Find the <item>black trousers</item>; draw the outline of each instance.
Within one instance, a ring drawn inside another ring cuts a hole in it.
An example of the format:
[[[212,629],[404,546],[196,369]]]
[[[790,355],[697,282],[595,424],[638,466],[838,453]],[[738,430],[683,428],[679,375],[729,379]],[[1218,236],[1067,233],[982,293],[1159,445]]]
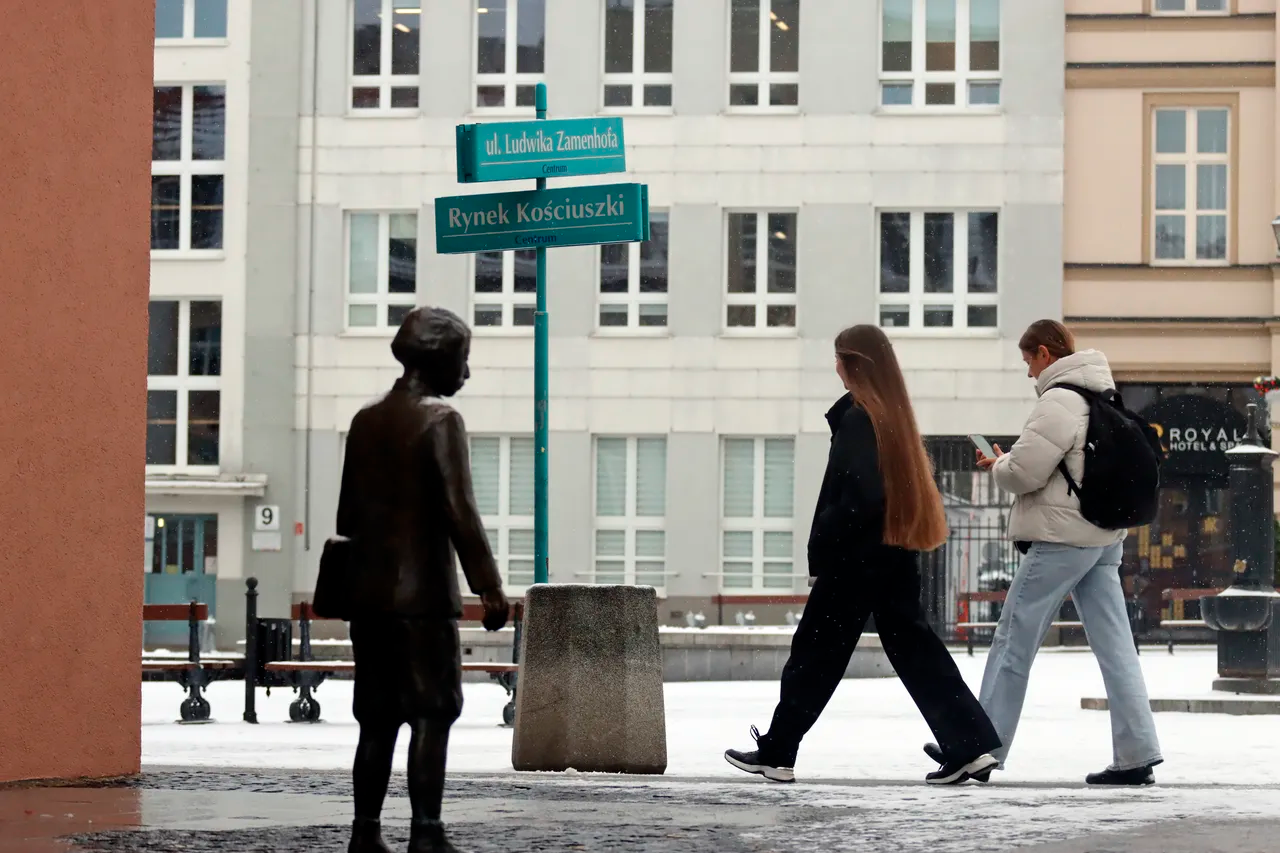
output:
[[[781,695],[767,738],[768,747],[792,756],[831,698],[843,677],[869,616],[874,614],[876,627],[887,656],[949,760],[969,760],[1000,746],[1000,740],[984,710],[963,680],[947,648],[925,620],[921,607],[918,560],[914,556],[871,567],[852,569],[841,575],[821,575],[815,582],[793,640],[791,654],[782,674]]]

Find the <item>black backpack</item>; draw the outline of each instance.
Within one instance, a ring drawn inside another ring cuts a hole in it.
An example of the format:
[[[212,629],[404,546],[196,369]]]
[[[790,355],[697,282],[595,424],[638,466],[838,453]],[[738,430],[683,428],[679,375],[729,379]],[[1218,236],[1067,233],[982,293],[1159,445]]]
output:
[[[1082,483],[1078,485],[1069,473],[1064,459],[1059,462],[1058,469],[1066,479],[1069,491],[1079,499],[1082,516],[1088,521],[1102,529],[1119,530],[1150,524],[1157,516],[1160,466],[1165,456],[1158,435],[1151,425],[1125,407],[1119,393],[1113,389],[1097,392],[1069,384],[1051,386],[1073,391],[1085,399],[1090,407],[1084,452],[1084,473]]]

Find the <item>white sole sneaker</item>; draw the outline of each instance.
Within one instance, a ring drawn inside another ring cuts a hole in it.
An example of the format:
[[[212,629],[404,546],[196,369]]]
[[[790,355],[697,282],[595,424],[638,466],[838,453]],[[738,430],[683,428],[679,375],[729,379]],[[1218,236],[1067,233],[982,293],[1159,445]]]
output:
[[[945,775],[926,777],[926,783],[934,785],[956,785],[983,774],[987,774],[999,764],[998,760],[988,754],[984,754],[962,766],[958,766]]]
[[[725,758],[728,763],[737,768],[751,774],[760,775],[769,780],[781,783],[791,783],[795,781],[794,769],[751,764],[738,760],[726,753]]]

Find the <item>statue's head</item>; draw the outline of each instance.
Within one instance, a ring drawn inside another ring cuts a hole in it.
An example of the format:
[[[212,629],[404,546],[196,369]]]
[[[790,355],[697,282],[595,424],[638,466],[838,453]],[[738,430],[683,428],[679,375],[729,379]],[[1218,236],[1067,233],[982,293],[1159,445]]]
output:
[[[464,321],[454,313],[442,308],[423,306],[410,311],[403,322],[391,345],[393,355],[404,367],[407,374],[413,373],[435,394],[447,397],[457,393],[469,377],[468,361],[470,341],[470,330]]]

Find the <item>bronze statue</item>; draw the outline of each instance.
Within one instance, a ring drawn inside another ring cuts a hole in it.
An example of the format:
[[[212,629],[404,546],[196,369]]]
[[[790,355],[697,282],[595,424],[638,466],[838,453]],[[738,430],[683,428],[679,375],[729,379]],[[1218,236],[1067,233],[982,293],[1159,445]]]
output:
[[[440,308],[420,307],[408,314],[392,343],[392,352],[405,369],[389,393],[356,414],[348,433],[337,517],[337,534],[351,539],[351,635],[356,665],[354,712],[361,729],[353,771],[355,819],[349,853],[390,853],[381,836],[380,815],[388,785],[398,732],[403,723],[412,727],[407,777],[412,810],[410,853],[455,853],[440,822],[449,730],[463,707],[458,622],[462,612],[454,559],[455,549],[472,592],[480,596],[485,612],[485,628],[497,631],[507,621],[508,601],[473,497],[465,423],[457,411],[441,400],[458,392],[469,377],[470,330],[458,316]]]

